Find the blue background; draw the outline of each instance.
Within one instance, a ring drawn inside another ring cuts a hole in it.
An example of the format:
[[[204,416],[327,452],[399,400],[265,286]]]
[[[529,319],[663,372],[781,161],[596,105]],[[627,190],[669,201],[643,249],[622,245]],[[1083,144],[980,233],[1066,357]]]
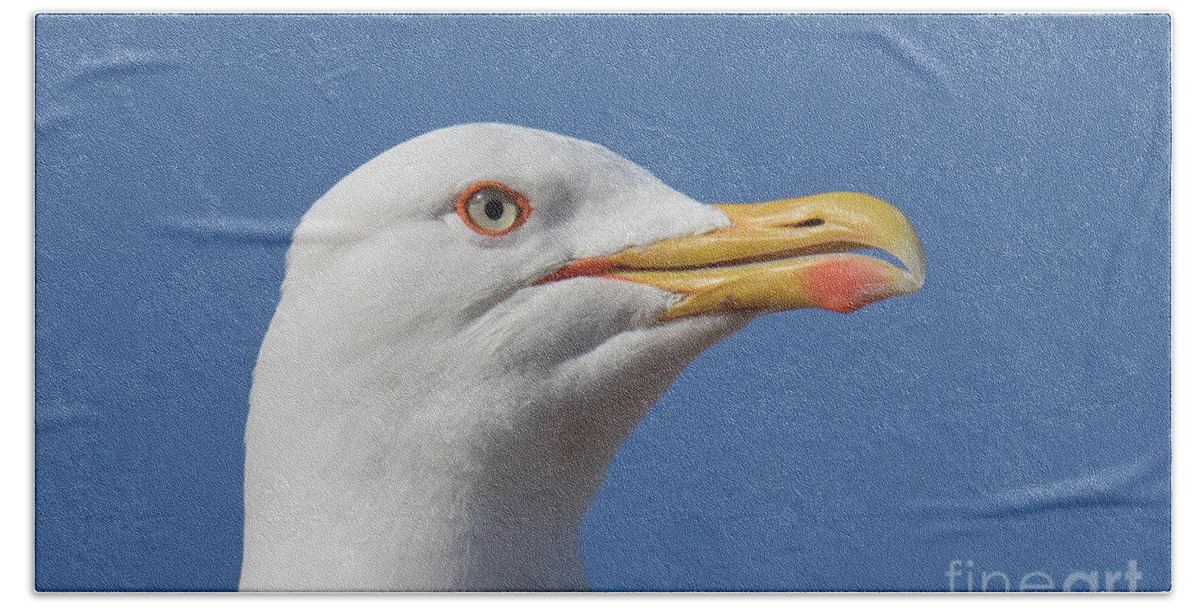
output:
[[[290,233],[307,207],[345,174],[393,145],[435,128],[471,121],[505,121],[596,141],[640,164],[680,191],[708,202],[759,201],[847,188],[872,193],[901,206],[923,235],[930,271],[924,290],[847,315],[802,310],[763,318],[696,359],[625,443],[583,524],[582,549],[591,582],[596,589],[942,590],[950,560],[972,560],[976,572],[1046,572],[1058,586],[1071,571],[1121,570],[1135,558],[1144,590],[1170,587],[1170,20],[1165,15],[954,16],[40,16],[36,21],[36,584],[39,589],[233,589],[240,569],[242,436],[253,362],[277,299]]]

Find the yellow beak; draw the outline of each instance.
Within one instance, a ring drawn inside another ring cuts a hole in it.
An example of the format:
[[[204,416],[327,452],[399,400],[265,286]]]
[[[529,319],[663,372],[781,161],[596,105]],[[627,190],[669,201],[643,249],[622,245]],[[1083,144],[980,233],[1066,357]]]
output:
[[[646,246],[631,248],[611,256],[577,261],[542,279],[540,283],[580,276],[594,276],[638,282],[680,294],[681,298],[661,315],[664,321],[713,312],[764,312],[817,307],[846,314],[880,299],[916,292],[924,283],[925,263],[921,243],[909,220],[896,208],[881,199],[854,192],[834,192],[764,203],[713,206],[727,214],[733,225],[698,235],[668,239]],[[881,251],[895,257],[905,268],[900,268],[874,257],[846,252],[865,249]]]

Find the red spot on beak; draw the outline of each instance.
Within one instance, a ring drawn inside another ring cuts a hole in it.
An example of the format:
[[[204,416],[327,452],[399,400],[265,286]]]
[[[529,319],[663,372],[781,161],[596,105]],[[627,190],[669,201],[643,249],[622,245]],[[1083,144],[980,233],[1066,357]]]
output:
[[[821,263],[811,268],[805,273],[807,285],[815,304],[821,308],[843,314],[853,312],[869,304],[889,297],[890,291],[888,287],[891,277],[885,273],[881,264],[873,258],[856,256],[833,259]]]

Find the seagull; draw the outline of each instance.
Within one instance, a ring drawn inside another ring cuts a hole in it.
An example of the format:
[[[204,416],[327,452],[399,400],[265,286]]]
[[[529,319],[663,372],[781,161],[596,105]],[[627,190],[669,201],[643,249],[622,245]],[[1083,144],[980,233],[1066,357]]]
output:
[[[502,124],[467,124],[436,130],[396,146],[351,172],[313,205],[294,232],[278,303],[254,369],[245,439],[243,591],[563,591],[589,588],[578,545],[581,520],[623,440],[694,357],[764,313],[809,307],[847,313],[884,298],[916,292],[925,281],[922,243],[907,218],[895,206],[868,195],[843,191],[755,204],[702,204],[669,187],[639,166],[602,146],[544,131]]]

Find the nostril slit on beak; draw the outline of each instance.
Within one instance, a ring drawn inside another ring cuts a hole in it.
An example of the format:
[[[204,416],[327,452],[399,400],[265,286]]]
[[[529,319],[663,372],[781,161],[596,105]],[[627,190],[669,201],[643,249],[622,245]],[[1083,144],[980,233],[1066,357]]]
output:
[[[814,218],[806,220],[793,224],[791,224],[790,227],[798,228],[802,228],[815,227],[823,225],[826,222],[822,219],[818,218]]]

